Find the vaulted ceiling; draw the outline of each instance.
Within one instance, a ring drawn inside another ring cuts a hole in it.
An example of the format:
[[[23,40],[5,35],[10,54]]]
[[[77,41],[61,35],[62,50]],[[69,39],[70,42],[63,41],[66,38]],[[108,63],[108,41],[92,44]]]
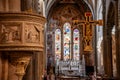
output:
[[[46,0],[46,6],[45,4],[46,8],[46,12],[45,10],[47,18],[49,18],[50,14],[52,14],[52,11],[56,9],[55,8],[59,6],[63,6],[67,4],[75,5],[78,9],[78,11],[79,9],[84,16],[84,13],[88,11],[89,11],[93,13],[93,10],[91,5],[95,4],[93,2],[95,1],[89,0]],[[49,12],[49,16],[48,14]]]

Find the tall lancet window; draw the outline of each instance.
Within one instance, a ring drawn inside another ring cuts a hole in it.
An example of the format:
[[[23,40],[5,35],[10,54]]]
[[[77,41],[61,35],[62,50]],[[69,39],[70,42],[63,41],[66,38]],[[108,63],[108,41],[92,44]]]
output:
[[[64,58],[63,56],[64,60],[68,60],[71,59],[71,25],[69,23],[65,23],[63,26],[63,49],[64,53],[63,51],[64,55],[63,53]]]
[[[73,32],[73,59],[75,60],[79,60],[80,56],[79,49],[80,44],[79,46],[79,30],[77,29],[76,28]]]
[[[60,29],[56,29],[55,34],[55,58],[56,60],[60,60],[61,58],[61,30]]]
[[[56,29],[55,32],[55,60],[61,60],[59,59],[63,58],[63,60],[72,60],[70,59],[76,60],[80,60],[80,33],[78,29],[74,29],[72,32],[71,28],[72,28],[70,24],[71,23],[66,23],[64,24],[62,29]],[[62,50],[64,51],[61,51]]]

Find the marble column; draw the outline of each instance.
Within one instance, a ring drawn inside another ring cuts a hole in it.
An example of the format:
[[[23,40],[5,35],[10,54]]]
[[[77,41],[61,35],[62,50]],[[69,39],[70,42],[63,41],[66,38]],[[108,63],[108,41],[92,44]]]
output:
[[[10,11],[15,12],[17,12],[15,11],[20,12],[21,11],[20,6],[21,8],[20,4],[20,0],[9,0],[9,11],[12,12]]]

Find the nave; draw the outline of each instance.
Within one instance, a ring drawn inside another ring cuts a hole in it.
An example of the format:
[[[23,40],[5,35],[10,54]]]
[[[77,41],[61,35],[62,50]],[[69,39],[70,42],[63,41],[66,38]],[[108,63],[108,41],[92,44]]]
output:
[[[120,0],[0,0],[0,80],[120,80]]]

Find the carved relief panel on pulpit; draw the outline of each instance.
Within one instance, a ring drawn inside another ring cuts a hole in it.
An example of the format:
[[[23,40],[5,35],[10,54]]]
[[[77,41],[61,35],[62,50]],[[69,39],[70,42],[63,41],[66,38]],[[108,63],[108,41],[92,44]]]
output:
[[[1,23],[0,27],[1,25],[0,30],[1,39],[0,37],[0,43],[20,43],[21,41],[21,30],[22,28],[21,23],[13,23],[10,22],[6,23]]]
[[[40,33],[39,26],[37,25],[30,24],[26,24],[25,29],[25,42],[30,43],[39,43],[40,41]],[[29,27],[30,27],[30,28],[29,29]]]

